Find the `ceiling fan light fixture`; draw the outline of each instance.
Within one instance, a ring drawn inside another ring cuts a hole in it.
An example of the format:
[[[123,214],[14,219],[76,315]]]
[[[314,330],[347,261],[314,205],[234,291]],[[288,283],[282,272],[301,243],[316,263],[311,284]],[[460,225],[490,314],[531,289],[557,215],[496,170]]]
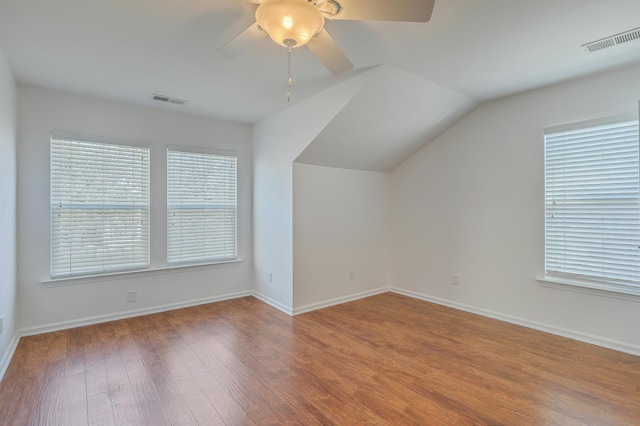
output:
[[[324,17],[321,11],[314,5],[306,0],[264,0],[256,10],[256,20],[258,23],[276,43],[286,47],[298,47],[304,45],[323,28],[324,22]]]

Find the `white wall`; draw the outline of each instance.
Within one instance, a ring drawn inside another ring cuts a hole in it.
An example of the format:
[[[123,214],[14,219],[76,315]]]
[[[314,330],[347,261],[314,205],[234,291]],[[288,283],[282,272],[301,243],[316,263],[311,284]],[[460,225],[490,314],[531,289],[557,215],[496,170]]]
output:
[[[7,365],[11,342],[16,332],[17,303],[16,298],[16,146],[17,142],[16,133],[16,86],[12,72],[2,50],[0,50],[0,317],[4,317],[2,334],[0,334],[0,381]]]
[[[433,142],[392,172],[391,187],[392,282],[394,286],[433,298],[503,315],[535,325],[549,325],[549,330],[603,343],[640,353],[640,299],[622,298],[541,286],[535,279],[543,275],[544,225],[543,127],[633,111],[638,107],[640,65],[630,68],[546,88],[482,105]],[[459,274],[460,286],[451,286],[452,274]]]
[[[388,284],[388,192],[389,174],[382,173],[342,169],[295,163],[293,169],[293,259],[294,301],[295,311],[303,311],[328,301],[351,297],[386,288]],[[354,274],[353,279],[349,276],[352,270]]]
[[[319,94],[299,104],[294,105],[254,125],[253,132],[253,201],[254,213],[253,217],[254,271],[254,287],[259,297],[286,312],[292,313],[293,307],[293,203],[292,199],[293,183],[293,162],[326,125],[344,106],[371,75],[364,73]],[[269,283],[270,272],[273,279]]]
[[[80,320],[98,316],[112,316],[134,310],[151,310],[159,307],[213,299],[252,290],[251,213],[251,126],[135,106],[32,87],[18,86],[18,291],[20,327],[37,331],[49,325],[61,322],[75,323]],[[111,279],[82,279],[62,281],[60,287],[43,284],[49,277],[49,198],[50,178],[49,155],[51,130],[55,130],[149,142],[151,147],[151,269],[166,268],[166,144],[209,147],[237,151],[238,157],[238,254],[242,262],[221,267],[196,267],[160,272],[125,275]],[[137,302],[127,303],[127,291],[137,289]]]

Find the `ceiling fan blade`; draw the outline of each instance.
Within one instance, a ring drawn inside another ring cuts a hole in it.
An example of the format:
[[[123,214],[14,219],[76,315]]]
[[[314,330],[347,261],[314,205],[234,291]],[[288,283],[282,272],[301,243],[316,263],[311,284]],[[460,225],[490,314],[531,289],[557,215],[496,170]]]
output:
[[[341,7],[339,13],[329,19],[354,20],[369,20],[392,21],[415,22],[428,22],[431,17],[435,0],[338,0]]]
[[[266,37],[267,33],[261,29],[257,22],[256,22],[220,48],[214,54],[225,57],[236,57],[242,53],[258,41]]]
[[[319,33],[310,40],[307,44],[311,50],[320,60],[333,75],[338,75],[353,68],[353,65],[335,41],[324,28]]]

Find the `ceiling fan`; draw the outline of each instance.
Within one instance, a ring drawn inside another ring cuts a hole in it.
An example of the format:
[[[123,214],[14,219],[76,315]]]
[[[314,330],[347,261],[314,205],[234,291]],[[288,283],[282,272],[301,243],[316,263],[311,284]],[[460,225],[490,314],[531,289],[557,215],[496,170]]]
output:
[[[289,70],[290,65],[291,49],[307,45],[333,75],[338,75],[354,67],[332,37],[324,28],[324,19],[343,20],[370,20],[416,22],[426,22],[430,20],[435,0],[246,0],[249,2],[258,5],[255,14],[256,22],[219,49],[216,54],[229,57],[237,56],[253,44],[269,35],[271,39],[289,50]],[[289,86],[291,86],[291,76],[289,71]]]

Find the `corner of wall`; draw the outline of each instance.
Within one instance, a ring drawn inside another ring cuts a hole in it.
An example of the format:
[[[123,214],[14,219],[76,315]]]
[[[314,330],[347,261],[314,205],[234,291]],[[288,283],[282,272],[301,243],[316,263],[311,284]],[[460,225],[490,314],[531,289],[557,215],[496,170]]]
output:
[[[0,380],[2,378],[17,344],[18,338],[16,333],[17,307],[17,262],[16,258],[17,246],[16,234],[17,222],[17,170],[17,126],[16,83],[10,66],[2,50],[0,50],[0,203],[1,207],[0,212],[0,259],[0,317],[2,317],[2,334],[0,334]]]
[[[354,95],[370,76],[368,71],[323,92],[301,103],[284,110],[255,124],[253,130],[253,225],[254,291],[266,300],[271,300],[275,306],[280,306],[287,310],[291,310],[293,305],[293,163],[297,157],[313,139],[335,116]]]
[[[483,104],[391,172],[391,201],[393,208],[391,223],[391,282],[397,291],[439,303],[631,353],[639,353],[640,337],[635,326],[640,319],[637,303],[598,295],[554,289],[537,285],[536,278],[544,268],[544,221],[543,128],[547,126],[622,113],[638,105],[638,93],[628,89],[636,83],[640,66],[629,67],[556,84]]]

